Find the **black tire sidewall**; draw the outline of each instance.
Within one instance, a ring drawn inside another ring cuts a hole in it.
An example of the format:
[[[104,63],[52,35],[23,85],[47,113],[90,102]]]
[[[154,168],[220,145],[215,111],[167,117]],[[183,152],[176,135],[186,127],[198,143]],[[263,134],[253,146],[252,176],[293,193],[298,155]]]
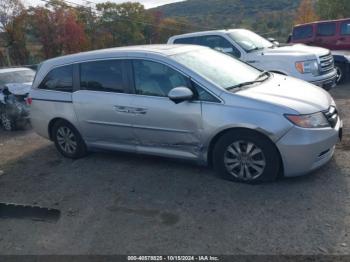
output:
[[[253,184],[256,183],[271,181],[275,180],[278,176],[280,169],[281,161],[280,156],[274,143],[264,136],[256,132],[248,131],[232,131],[228,132],[219,138],[214,148],[213,155],[213,159],[214,167],[219,174],[225,179],[233,181]],[[257,178],[253,180],[242,180],[235,177],[228,172],[225,165],[224,160],[224,155],[228,146],[235,142],[242,140],[254,143],[257,146],[262,150],[265,158],[266,164],[265,169],[262,175]]]
[[[341,79],[338,81],[337,79],[337,84],[341,84],[345,82],[346,78],[346,72],[347,74],[346,70],[345,65],[344,65],[340,63],[336,63],[335,66],[338,70],[339,67],[340,72],[341,70],[342,75]]]
[[[57,121],[54,125],[52,129],[52,137],[54,141],[56,147],[59,152],[64,156],[68,158],[76,159],[85,156],[87,152],[86,145],[77,129],[72,125],[66,121]],[[77,144],[77,148],[74,154],[72,154],[68,153],[63,150],[62,149],[58,143],[57,136],[57,132],[60,127],[66,127],[70,129],[73,133],[76,139]]]

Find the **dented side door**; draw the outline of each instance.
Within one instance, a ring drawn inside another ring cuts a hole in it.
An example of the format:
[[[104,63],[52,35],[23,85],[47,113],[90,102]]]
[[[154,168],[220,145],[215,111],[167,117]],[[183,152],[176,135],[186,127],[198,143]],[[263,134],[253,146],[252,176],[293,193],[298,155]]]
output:
[[[161,97],[143,96],[135,95],[133,102],[133,107],[135,107],[135,111],[133,119],[135,133],[139,141],[137,148],[138,152],[155,154],[163,156],[176,156],[180,158],[193,159],[197,159],[200,153],[201,147],[202,118],[201,111],[201,102],[197,101],[187,101],[177,104],[166,97]]]

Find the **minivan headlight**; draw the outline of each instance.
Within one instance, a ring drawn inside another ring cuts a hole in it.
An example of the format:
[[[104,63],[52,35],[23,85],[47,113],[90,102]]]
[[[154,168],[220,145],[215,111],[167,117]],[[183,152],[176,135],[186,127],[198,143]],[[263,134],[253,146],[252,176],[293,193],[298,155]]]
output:
[[[285,117],[294,124],[300,127],[307,128],[320,128],[329,127],[330,125],[324,114],[321,112],[305,115],[287,115],[286,113]]]
[[[319,68],[317,60],[310,60],[306,61],[296,62],[295,65],[296,69],[302,74],[311,73],[314,75],[318,75],[319,73]]]

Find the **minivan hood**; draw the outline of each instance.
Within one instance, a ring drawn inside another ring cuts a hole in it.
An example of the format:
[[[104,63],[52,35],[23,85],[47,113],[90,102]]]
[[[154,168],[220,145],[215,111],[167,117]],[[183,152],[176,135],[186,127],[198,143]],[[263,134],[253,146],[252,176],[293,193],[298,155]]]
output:
[[[284,76],[276,74],[273,74],[269,79],[258,85],[236,92],[236,94],[281,106],[290,108],[300,114],[308,114],[317,112],[327,110],[333,102],[332,98],[326,91],[321,88],[307,82],[291,77]]]
[[[318,47],[314,47],[308,46],[301,44],[295,44],[297,45],[283,46],[285,47],[269,48],[265,49],[263,52],[264,55],[285,55],[304,56],[302,55],[309,56],[315,55],[317,56],[321,56],[329,54],[330,51],[326,49]]]

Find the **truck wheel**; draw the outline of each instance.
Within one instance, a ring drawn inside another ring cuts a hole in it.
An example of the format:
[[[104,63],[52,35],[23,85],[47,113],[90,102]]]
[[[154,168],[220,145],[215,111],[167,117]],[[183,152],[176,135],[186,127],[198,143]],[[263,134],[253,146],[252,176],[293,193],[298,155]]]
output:
[[[83,157],[87,154],[87,148],[85,143],[81,136],[77,130],[74,126],[67,122],[62,120],[58,120],[54,125],[52,129],[52,136],[56,147],[59,152],[65,157],[75,159]]]
[[[246,183],[251,183],[249,184],[276,180],[278,176],[280,165],[280,159],[279,154],[274,144],[266,137],[256,132],[248,130],[238,130],[236,131],[230,131],[219,138],[214,148],[213,155],[213,163],[216,170],[223,178],[228,180]]]
[[[335,68],[337,72],[337,80],[336,78],[337,84],[340,84],[344,82],[346,77],[345,71],[346,72],[344,65],[339,63],[336,63],[335,66]]]
[[[2,125],[4,130],[8,131],[12,131],[16,129],[16,122],[8,115],[6,111],[5,111],[1,113],[1,123]]]

